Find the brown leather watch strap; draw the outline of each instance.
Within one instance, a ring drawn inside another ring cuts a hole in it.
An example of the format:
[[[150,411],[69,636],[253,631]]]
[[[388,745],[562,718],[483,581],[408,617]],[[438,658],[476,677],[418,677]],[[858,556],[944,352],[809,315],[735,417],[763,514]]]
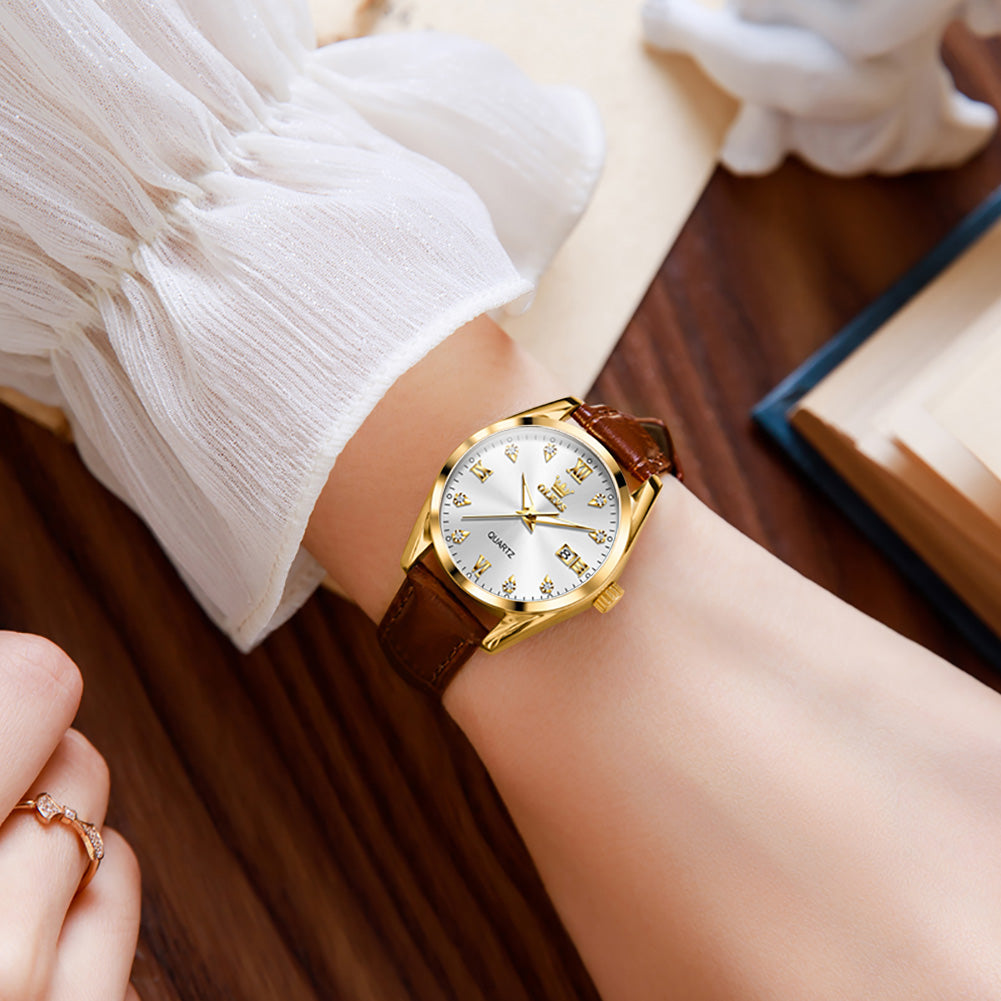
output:
[[[451,588],[425,565],[428,559],[437,559],[429,549],[420,560],[412,566],[379,626],[378,638],[391,663],[406,679],[429,694],[440,697],[458,668],[468,660],[488,631]]]
[[[381,622],[378,631],[379,640],[391,664],[407,681],[431,695],[440,697],[458,670],[478,648],[488,629],[468,606],[459,591],[428,568],[438,562],[433,550],[429,548],[411,568]],[[670,434],[661,420],[635,418],[603,405],[580,404],[571,414],[574,419],[609,450],[621,467],[637,480],[644,481],[653,475],[671,474],[682,480],[682,473]]]
[[[683,475],[670,434],[664,422],[654,418],[636,418],[603,405],[591,405],[583,403],[573,411],[572,416],[583,428],[604,444],[624,469],[641,482],[653,475],[670,474],[682,481]]]

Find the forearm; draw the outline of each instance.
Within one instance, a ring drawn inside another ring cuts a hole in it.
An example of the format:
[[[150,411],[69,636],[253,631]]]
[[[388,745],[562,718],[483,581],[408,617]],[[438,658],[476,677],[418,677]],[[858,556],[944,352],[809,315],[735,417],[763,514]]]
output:
[[[916,758],[945,790],[948,764],[966,755],[987,765],[997,754],[1001,701],[982,686],[812,586],[725,525],[672,480],[668,482],[622,579],[627,596],[609,616],[582,615],[496,656],[475,655],[446,692],[445,707],[464,729],[496,781],[563,918],[605,998],[735,998],[919,997],[944,976],[960,942],[984,942],[985,970],[1001,964],[992,942],[1001,941],[997,893],[996,809],[985,805],[979,826],[969,823],[956,859],[948,857],[950,801],[921,786],[922,804],[907,799]],[[339,461],[312,521],[307,544],[375,620],[382,614],[402,576],[397,560],[417,511],[447,453],[472,431],[511,412],[562,394],[563,388],[482,320],[445,343],[394,387]],[[985,766],[963,792],[964,818],[1001,786]],[[917,948],[927,907],[937,909],[937,951]],[[993,887],[967,861],[972,838],[995,879]],[[923,906],[908,910],[902,896],[909,885]]]

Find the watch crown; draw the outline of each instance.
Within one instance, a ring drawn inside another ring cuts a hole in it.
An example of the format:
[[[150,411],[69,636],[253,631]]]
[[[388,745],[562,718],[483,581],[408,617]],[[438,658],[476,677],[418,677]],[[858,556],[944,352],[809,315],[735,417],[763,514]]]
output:
[[[599,612],[604,613],[610,611],[624,594],[624,590],[618,583],[613,581],[606,586],[593,600],[593,607]]]

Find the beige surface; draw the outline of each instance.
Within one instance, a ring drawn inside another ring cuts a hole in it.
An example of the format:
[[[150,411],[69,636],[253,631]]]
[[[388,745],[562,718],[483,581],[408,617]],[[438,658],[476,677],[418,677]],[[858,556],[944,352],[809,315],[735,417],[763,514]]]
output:
[[[573,83],[588,91],[600,107],[608,144],[605,170],[590,208],[542,280],[534,304],[526,314],[504,321],[505,328],[555,371],[566,377],[569,391],[584,393],[595,379],[652,280],[714,168],[719,147],[735,106],[685,58],[659,56],[644,47],[640,32],[640,0],[590,0],[585,4],[561,0],[412,0],[389,6],[370,22],[377,32],[431,28],[468,35],[496,44],[540,83]],[[310,0],[320,39],[343,37],[370,26],[352,19],[357,4],[350,0]]]

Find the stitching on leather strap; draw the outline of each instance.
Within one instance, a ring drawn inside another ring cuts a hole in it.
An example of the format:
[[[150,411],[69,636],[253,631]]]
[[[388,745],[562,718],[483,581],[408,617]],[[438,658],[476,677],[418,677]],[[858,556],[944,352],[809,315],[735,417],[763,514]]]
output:
[[[445,670],[453,665],[457,654],[461,652],[464,646],[473,647],[472,643],[460,637],[430,678],[430,682],[435,688],[440,677]],[[473,650],[471,648],[469,653],[472,654]]]
[[[396,660],[405,664],[411,664],[404,652],[399,649],[391,630],[416,595],[416,591],[408,575],[404,581],[394,600],[396,606],[390,618],[384,621],[379,630],[379,638],[383,646],[387,648]]]
[[[440,695],[439,683],[446,672],[462,661],[463,652],[470,656],[478,643],[476,628],[484,628],[469,612],[446,591],[438,578],[421,563],[416,563],[406,576],[379,631],[379,638],[384,648],[400,666],[406,667],[406,679]],[[421,595],[432,605],[441,609],[447,619],[452,621],[458,634],[454,643],[429,676],[424,674],[408,651],[397,643],[394,627],[402,616]]]
[[[391,629],[414,596],[415,590],[409,576],[404,578],[404,582],[399,591],[396,597],[396,608],[393,614],[384,624],[383,628],[387,630]]]

